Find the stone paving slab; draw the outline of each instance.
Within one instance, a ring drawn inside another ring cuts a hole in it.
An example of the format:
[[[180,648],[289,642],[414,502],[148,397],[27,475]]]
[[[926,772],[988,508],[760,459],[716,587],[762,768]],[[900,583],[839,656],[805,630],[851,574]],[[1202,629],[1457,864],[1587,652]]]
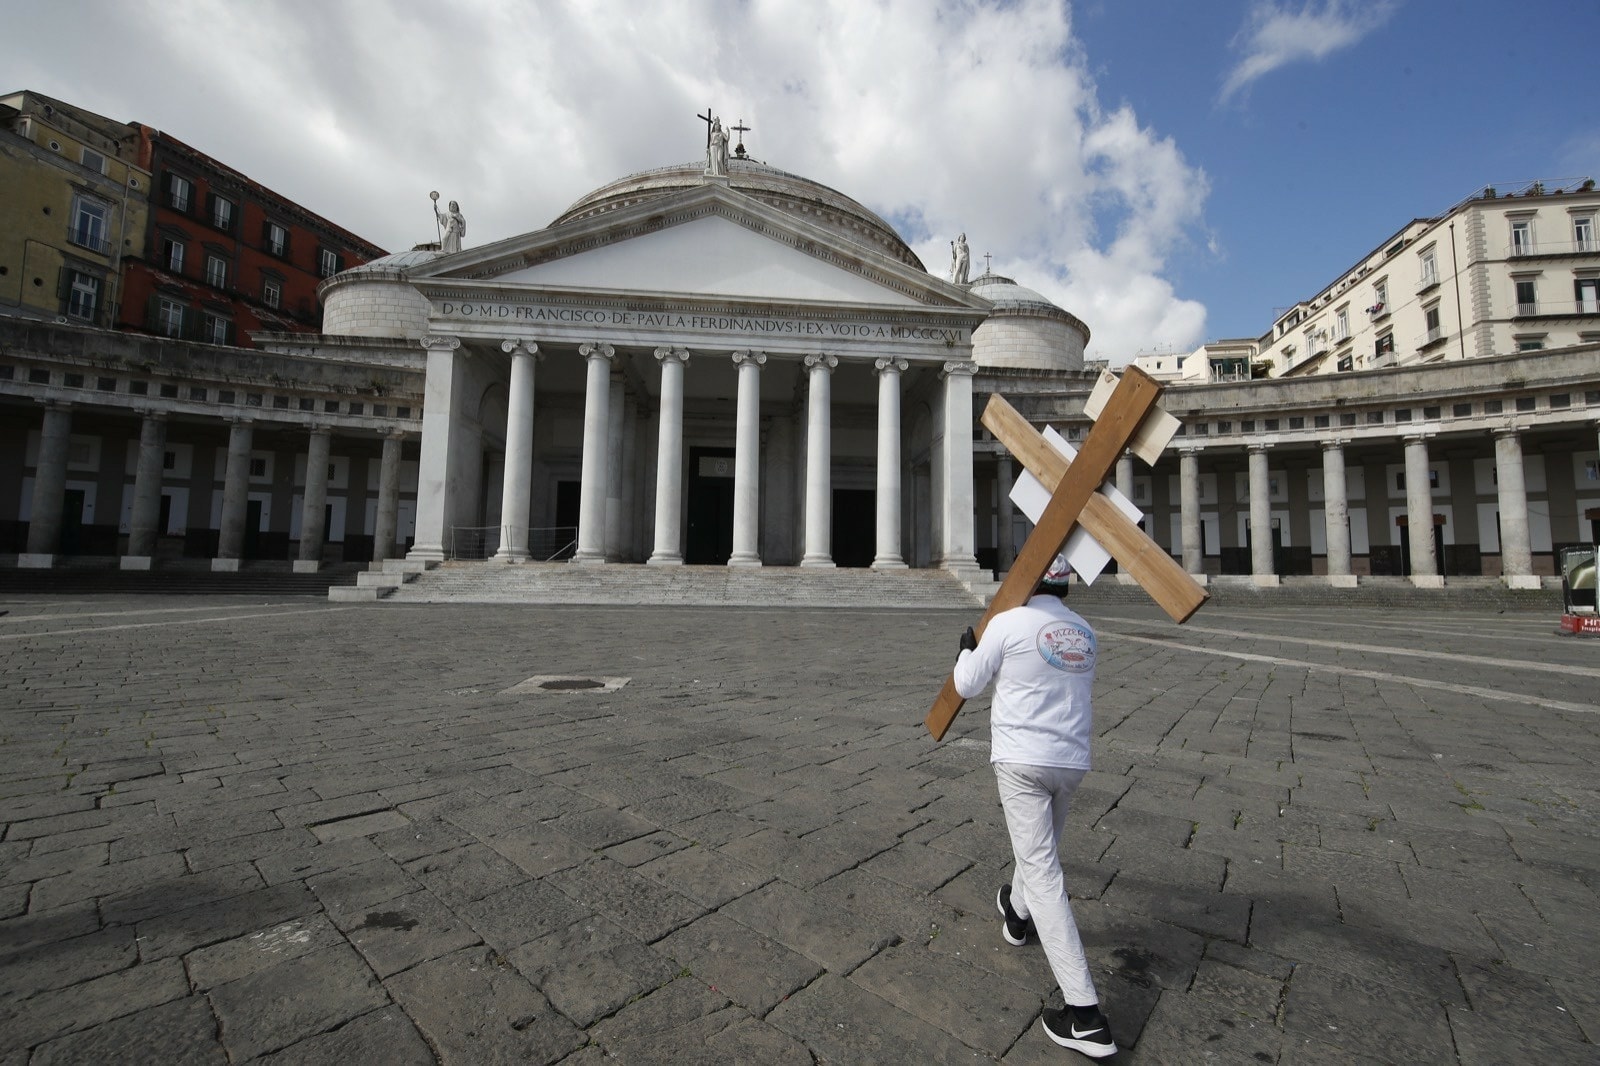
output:
[[[1039,1010],[1060,1001],[1041,951],[1004,944],[992,901],[1011,864],[988,756],[986,699],[973,700],[940,745],[919,726],[970,612],[434,605],[361,607],[110,597],[10,600],[0,628],[0,1066],[110,1061],[178,1063],[661,1063],[1060,1062],[1075,1058],[1041,1034]],[[1600,698],[1595,695],[1596,644],[1559,636],[1544,615],[1210,605],[1188,628],[1126,603],[1090,609],[1102,642],[1095,759],[1063,832],[1064,867],[1095,978],[1126,1063],[1600,1062]],[[612,681],[603,691],[517,687],[541,675]]]

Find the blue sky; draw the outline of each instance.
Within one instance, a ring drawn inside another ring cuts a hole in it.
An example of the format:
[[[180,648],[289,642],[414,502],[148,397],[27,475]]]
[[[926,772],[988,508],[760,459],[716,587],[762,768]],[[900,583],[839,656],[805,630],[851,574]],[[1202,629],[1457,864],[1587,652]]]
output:
[[[977,257],[1077,314],[1091,326],[1090,354],[1120,364],[1142,349],[1190,350],[1207,339],[1256,335],[1270,328],[1275,309],[1309,296],[1411,218],[1437,213],[1484,184],[1600,173],[1600,121],[1594,107],[1600,3],[1556,0],[1521,3],[1426,0],[1081,0],[943,0],[450,0],[120,0],[59,0],[12,7],[0,51],[5,90],[30,88],[118,118],[157,126],[391,251],[435,237],[428,190],[462,202],[469,247],[543,227],[587,191],[629,173],[695,158],[703,152],[702,109],[748,122],[751,155],[844,191],[894,221],[934,274],[947,269],[949,240],[966,231]]]
[[[1488,3],[1477,0],[1349,4],[1164,3],[1156,0],[1076,4],[1075,29],[1107,107],[1126,100],[1152,128],[1173,136],[1191,164],[1205,170],[1211,188],[1192,242],[1175,250],[1166,275],[1178,292],[1207,306],[1207,338],[1255,336],[1270,327],[1274,310],[1311,296],[1412,218],[1435,215],[1485,185],[1541,178],[1600,175],[1600,113],[1591,103],[1600,87],[1600,4],[1585,2]],[[1279,40],[1305,41],[1307,49],[1224,96],[1229,77],[1259,51],[1256,32],[1265,18],[1308,15],[1303,32]],[[1338,37],[1331,24],[1352,27],[1351,40],[1319,57],[1309,51]]]

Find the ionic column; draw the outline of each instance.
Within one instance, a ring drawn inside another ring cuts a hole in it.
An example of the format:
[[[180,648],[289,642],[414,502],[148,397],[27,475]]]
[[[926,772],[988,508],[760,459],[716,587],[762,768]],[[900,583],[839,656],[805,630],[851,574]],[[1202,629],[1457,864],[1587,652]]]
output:
[[[944,363],[941,374],[944,379],[944,446],[942,454],[944,464],[941,567],[951,570],[977,570],[974,548],[973,432],[972,378],[978,366],[971,361],[953,361]]]
[[[1518,430],[1506,429],[1494,432],[1500,530],[1502,580],[1510,588],[1540,588],[1540,580],[1533,574],[1523,457]]]
[[[1249,525],[1251,542],[1253,581],[1259,585],[1275,585],[1279,581],[1274,569],[1267,447],[1256,443],[1248,448],[1248,475],[1250,503]]]
[[[800,566],[834,568],[831,550],[831,374],[839,362],[836,356],[824,352],[805,356],[804,363],[808,371],[808,415],[805,512],[805,547]]]
[[[1433,508],[1426,437],[1421,436],[1407,437],[1404,443],[1408,534],[1412,583],[1421,587],[1440,587],[1443,583],[1439,576],[1434,544]]]
[[[615,350],[610,344],[586,343],[578,349],[587,362],[587,368],[581,474],[579,527],[576,550],[572,562],[583,564],[598,564],[605,562],[605,527],[608,467],[607,445],[610,419],[610,369]]]
[[[1014,518],[1013,503],[1009,494],[1015,479],[1010,454],[1002,452],[996,455],[997,503],[997,571],[1002,574],[1008,572],[1014,559],[1013,528]]]
[[[396,432],[386,436],[383,442],[380,463],[378,504],[376,509],[373,558],[376,563],[391,557],[397,537],[399,490],[403,434]]]
[[[525,562],[529,558],[528,531],[531,491],[535,373],[538,348],[534,342],[518,339],[509,339],[502,342],[502,350],[511,354],[511,368],[502,492],[500,544],[493,558],[506,562]]]
[[[657,458],[654,548],[648,561],[649,565],[681,565],[683,561],[681,546],[683,507],[682,464],[683,438],[683,397],[685,370],[690,354],[685,348],[659,347],[653,352],[661,367],[659,422]]]
[[[1115,484],[1118,491],[1131,501],[1134,494],[1134,465],[1132,453],[1124,451],[1118,459],[1115,468]]]
[[[326,536],[326,504],[331,442],[331,433],[328,427],[312,427],[309,437],[304,491],[302,499],[301,528],[298,556],[293,568],[295,572],[314,572],[319,569]]]
[[[454,532],[449,526],[456,520],[456,499],[460,491],[452,474],[452,462],[462,445],[463,427],[459,408],[465,386],[459,338],[445,335],[425,335],[419,342],[427,352],[421,441],[419,461],[414,543],[406,557],[413,560],[436,561],[444,560]]]
[[[63,404],[48,404],[43,414],[39,447],[35,470],[26,551],[18,560],[18,568],[50,568],[59,547],[71,429],[70,406]]]
[[[1194,449],[1185,449],[1180,452],[1180,522],[1184,568],[1187,573],[1198,576],[1204,573],[1204,549],[1202,520],[1200,510],[1200,479],[1198,451]]]
[[[733,540],[729,566],[760,566],[759,548],[759,485],[760,369],[768,357],[763,352],[746,350],[733,353],[732,360],[738,368]]]
[[[253,434],[251,422],[242,420],[232,420],[225,470],[217,556],[212,561],[212,570],[217,571],[238,570],[243,547],[248,496],[248,473]]]
[[[909,365],[907,360],[899,358],[879,358],[873,363],[878,379],[878,424],[876,484],[876,550],[872,568],[877,569],[906,569],[901,553],[901,376]]]
[[[1335,439],[1323,443],[1323,464],[1325,508],[1326,557],[1329,584],[1336,587],[1355,587],[1357,582],[1352,572],[1345,461],[1342,441]]]
[[[130,517],[130,530],[127,554],[119,561],[120,568],[130,570],[150,570],[157,540],[165,451],[166,415],[158,413],[145,414],[141,423],[139,448],[136,464],[133,500]]]

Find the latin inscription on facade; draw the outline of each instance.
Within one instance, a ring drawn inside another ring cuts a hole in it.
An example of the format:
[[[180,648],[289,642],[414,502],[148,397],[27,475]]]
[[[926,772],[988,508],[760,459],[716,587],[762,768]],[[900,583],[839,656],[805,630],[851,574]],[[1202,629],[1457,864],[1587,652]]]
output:
[[[434,301],[434,317],[462,321],[607,327],[618,329],[663,330],[724,333],[746,337],[774,336],[842,340],[877,340],[928,341],[962,344],[971,342],[968,330],[946,326],[900,323],[842,322],[771,316],[713,315],[675,312],[517,304],[497,302]]]

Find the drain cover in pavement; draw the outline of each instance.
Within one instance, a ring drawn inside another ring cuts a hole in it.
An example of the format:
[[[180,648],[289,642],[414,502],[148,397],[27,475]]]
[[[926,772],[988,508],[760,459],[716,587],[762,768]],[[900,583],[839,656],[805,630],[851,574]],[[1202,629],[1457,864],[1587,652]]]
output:
[[[558,693],[579,692],[609,692],[618,690],[632,679],[625,677],[555,675],[535,675],[507,689],[504,693],[554,692]]]

